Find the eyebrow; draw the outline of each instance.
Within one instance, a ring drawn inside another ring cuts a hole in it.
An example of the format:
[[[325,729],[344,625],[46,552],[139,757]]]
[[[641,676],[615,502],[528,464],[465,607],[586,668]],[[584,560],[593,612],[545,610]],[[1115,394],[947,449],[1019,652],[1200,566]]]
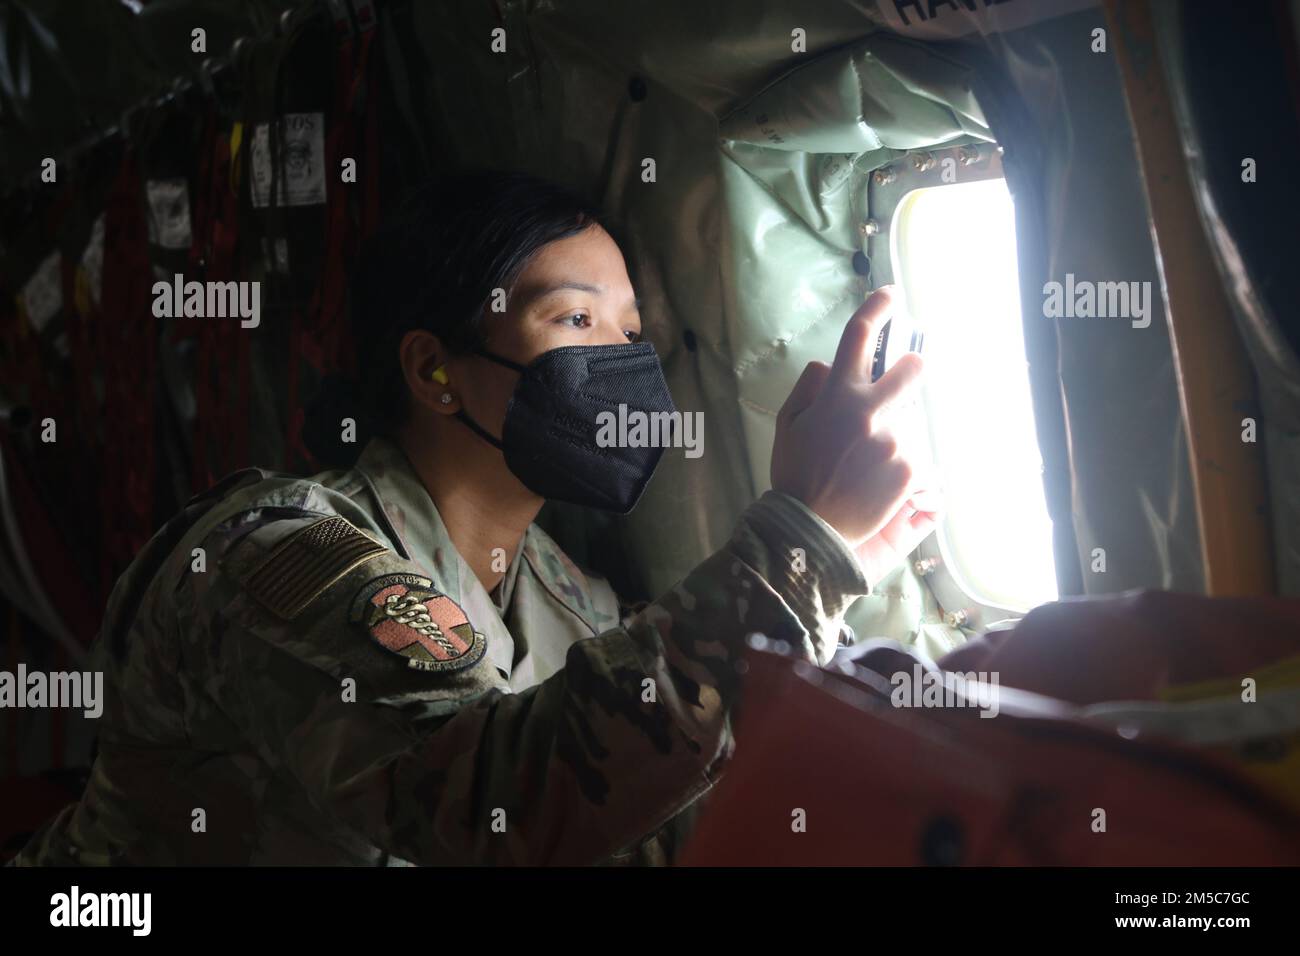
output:
[[[534,297],[540,299],[560,291],[573,290],[585,292],[596,295],[603,295],[606,291],[604,287],[571,280],[562,280],[534,290]],[[638,311],[642,309],[643,300],[639,296],[633,298],[629,304]]]

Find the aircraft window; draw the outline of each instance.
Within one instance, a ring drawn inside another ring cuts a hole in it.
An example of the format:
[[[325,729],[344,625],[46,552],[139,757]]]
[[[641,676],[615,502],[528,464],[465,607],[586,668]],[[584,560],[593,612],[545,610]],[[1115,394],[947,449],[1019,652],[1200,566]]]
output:
[[[925,332],[924,352],[927,368],[922,398],[932,451],[945,491],[946,513],[936,539],[944,563],[961,589],[981,604],[1021,612],[1057,597],[1051,528],[1042,487],[1042,462],[1035,433],[1021,321],[1013,201],[1003,178],[916,189],[900,201],[891,230],[893,268],[914,321]]]

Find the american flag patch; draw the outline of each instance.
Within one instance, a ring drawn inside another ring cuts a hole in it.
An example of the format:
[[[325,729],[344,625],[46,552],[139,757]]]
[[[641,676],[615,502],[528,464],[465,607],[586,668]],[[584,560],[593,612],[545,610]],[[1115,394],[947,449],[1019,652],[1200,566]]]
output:
[[[244,587],[255,600],[282,620],[292,620],[328,588],[352,570],[372,559],[388,552],[388,548],[362,532],[341,516],[333,516],[314,523],[290,535],[241,578]]]

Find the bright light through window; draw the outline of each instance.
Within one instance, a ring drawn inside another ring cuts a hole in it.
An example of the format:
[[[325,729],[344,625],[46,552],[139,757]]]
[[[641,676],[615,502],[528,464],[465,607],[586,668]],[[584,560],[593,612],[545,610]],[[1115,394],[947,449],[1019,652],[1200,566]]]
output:
[[[1042,462],[1035,434],[1021,323],[1013,203],[1003,179],[919,189],[902,200],[892,229],[894,270],[914,319],[925,333],[926,383],[923,396],[932,450],[944,487],[947,511],[937,536],[944,561],[960,587],[979,602],[1020,612],[1057,597],[1051,530],[1042,487]]]

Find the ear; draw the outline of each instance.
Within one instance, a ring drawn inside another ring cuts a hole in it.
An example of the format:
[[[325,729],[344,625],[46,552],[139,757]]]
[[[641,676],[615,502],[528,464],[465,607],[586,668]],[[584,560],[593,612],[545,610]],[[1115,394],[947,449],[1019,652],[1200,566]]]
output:
[[[460,409],[460,400],[446,366],[449,354],[436,335],[426,330],[411,330],[404,335],[399,346],[399,364],[413,403],[438,414],[449,415]]]

